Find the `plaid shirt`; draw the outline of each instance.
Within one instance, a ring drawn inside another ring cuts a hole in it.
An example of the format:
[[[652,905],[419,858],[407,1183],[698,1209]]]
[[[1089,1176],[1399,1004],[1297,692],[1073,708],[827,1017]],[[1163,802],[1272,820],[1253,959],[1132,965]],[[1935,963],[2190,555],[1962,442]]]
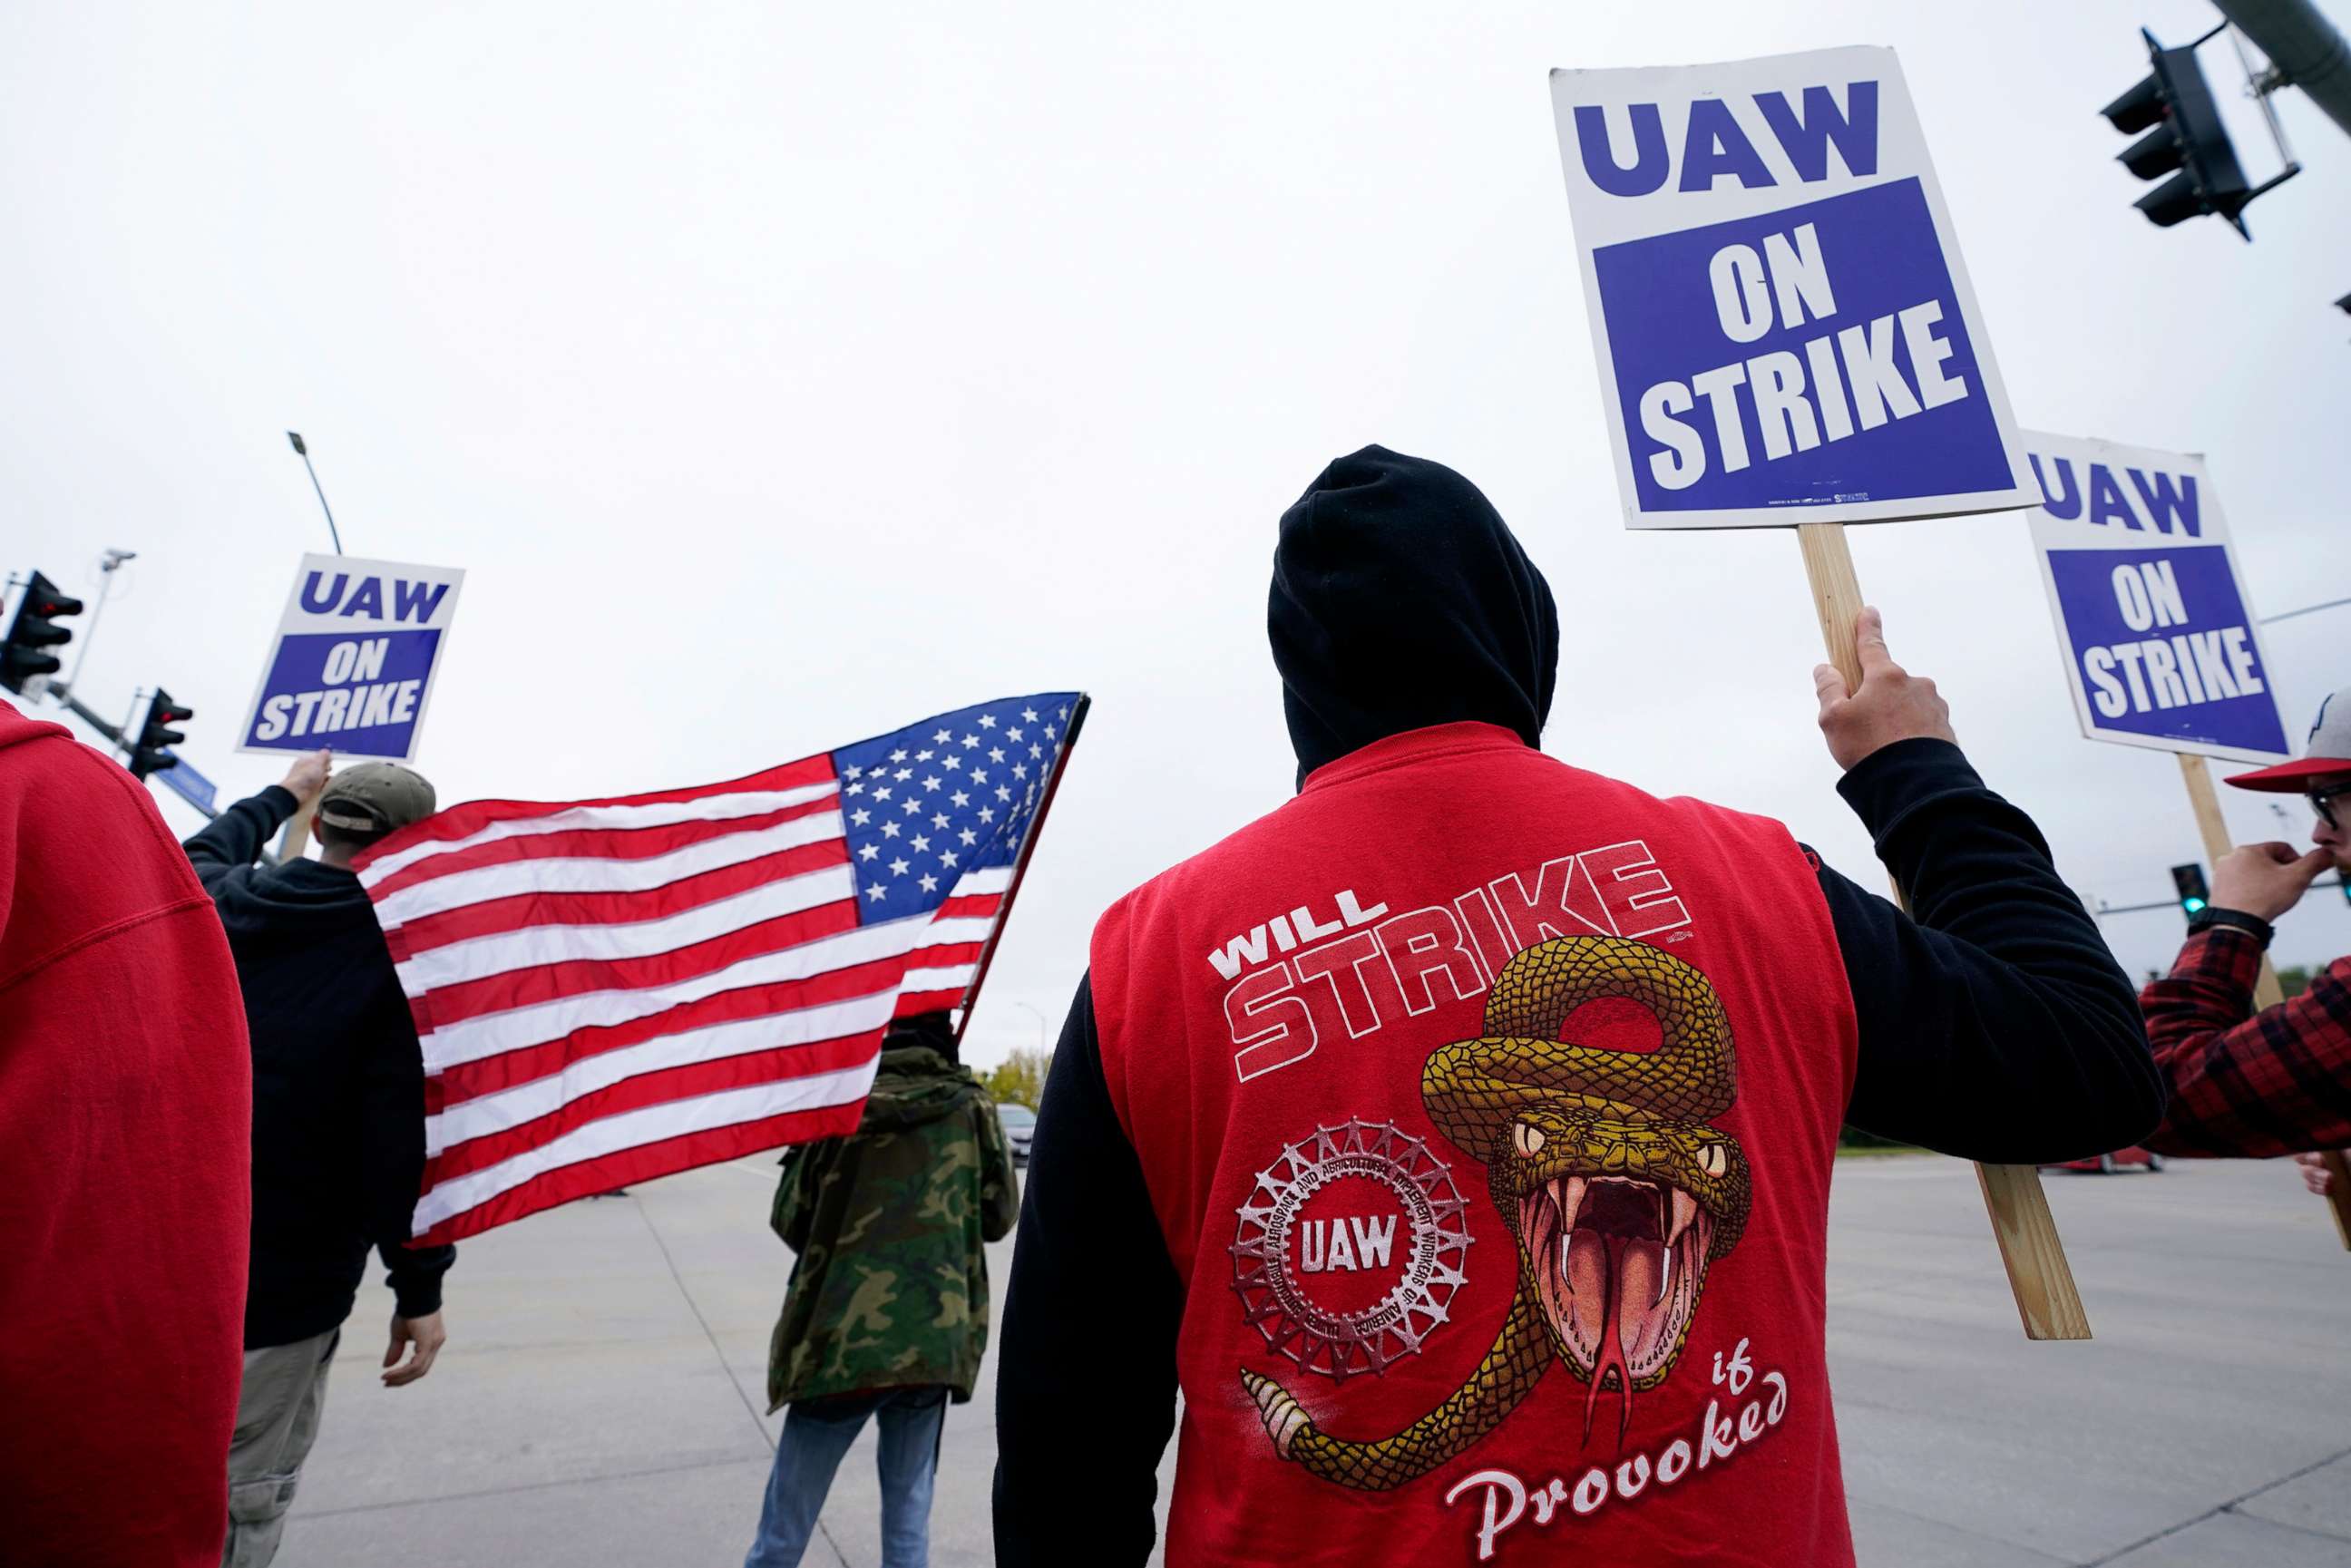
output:
[[[2172,1096],[2166,1123],[2143,1144],[2161,1153],[2189,1155],[2261,1157],[2351,1145],[2351,956],[2338,959],[2315,977],[2304,994],[2254,1015],[2252,998],[2263,950],[2248,933],[2224,926],[2206,930],[2188,939],[2169,976],[2150,983],[2139,998],[2150,1043]]]

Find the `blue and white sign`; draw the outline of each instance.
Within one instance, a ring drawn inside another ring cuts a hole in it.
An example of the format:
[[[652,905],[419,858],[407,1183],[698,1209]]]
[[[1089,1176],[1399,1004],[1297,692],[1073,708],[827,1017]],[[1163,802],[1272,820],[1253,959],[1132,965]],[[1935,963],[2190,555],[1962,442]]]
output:
[[[211,812],[215,810],[215,784],[198,771],[183,758],[175,753],[166,752],[174,758],[173,766],[152,776],[157,781],[163,784],[201,811]]]
[[[1552,72],[1550,83],[1625,520],[1630,528],[1712,528],[1886,520],[2023,507],[2034,501],[2005,394],[1900,68],[1890,48],[1851,47],[1709,66]]]
[[[298,752],[328,747],[343,758],[412,760],[463,581],[461,570],[360,559],[340,555],[305,555],[237,749],[242,752]]]
[[[2031,523],[2083,733],[2090,738],[2257,763],[2282,761],[2292,754],[2253,614],[2240,585],[2224,517],[2200,457],[2024,431],[2021,433],[2043,497]]]

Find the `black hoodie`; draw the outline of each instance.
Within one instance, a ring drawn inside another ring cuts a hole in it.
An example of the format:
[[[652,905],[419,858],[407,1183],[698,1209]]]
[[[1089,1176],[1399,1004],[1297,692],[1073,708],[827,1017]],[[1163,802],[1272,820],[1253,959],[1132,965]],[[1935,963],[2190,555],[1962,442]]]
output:
[[[1387,736],[1450,722],[1476,720],[1505,726],[1536,747],[1551,706],[1559,648],[1558,619],[1549,586],[1482,492],[1451,469],[1373,445],[1332,462],[1281,518],[1269,599],[1269,632],[1302,785],[1307,773]]]
[[[350,1313],[371,1243],[381,1252],[402,1316],[419,1317],[439,1310],[441,1278],[455,1259],[454,1247],[406,1248],[424,1160],[423,1066],[417,1039],[379,924],[354,873],[306,859],[269,867],[254,864],[269,835],[294,812],[295,799],[276,785],[234,806],[183,845],[225,927],[245,1002],[253,1053],[253,1230],[245,1344],[249,1349],[295,1343],[338,1327]]]
[[[2030,1163],[2104,1152],[2144,1135],[2162,1116],[2163,1097],[2130,987],[2026,815],[1987,789],[1954,744],[1913,738],[1882,748],[1847,772],[1838,789],[1871,831],[1880,857],[1912,898],[1916,919],[1823,865],[1818,870],[1855,1006],[1859,1053],[1847,1118],[1872,1132],[1984,1162]],[[1117,1120],[1104,1082],[1088,984],[1082,979],[1052,1061],[1036,1130],[999,1343],[995,1540],[1003,1568],[1066,1561],[1066,1542],[1084,1541],[1090,1563],[1144,1563],[1153,1544],[1155,1472],[1173,1427],[1182,1293],[1138,1161]],[[1533,746],[1550,706],[1560,643],[1549,589],[1483,496],[1451,469],[1373,446],[1333,463],[1282,519],[1268,622],[1301,776],[1377,738],[1466,718],[1510,727]]]

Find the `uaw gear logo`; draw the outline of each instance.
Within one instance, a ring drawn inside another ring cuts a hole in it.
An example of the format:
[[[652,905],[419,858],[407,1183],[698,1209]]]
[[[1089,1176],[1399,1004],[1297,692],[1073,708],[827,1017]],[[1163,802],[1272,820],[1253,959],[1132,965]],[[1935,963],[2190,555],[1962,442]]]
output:
[[[1447,1166],[1426,1145],[1390,1124],[1351,1120],[1285,1147],[1271,1166],[1259,1174],[1249,1200],[1238,1207],[1233,1283],[1247,1317],[1276,1352],[1337,1382],[1364,1372],[1384,1373],[1391,1363],[1419,1351],[1430,1332],[1448,1319],[1451,1300],[1465,1281],[1461,1265],[1471,1239],[1465,1223],[1466,1206]]]

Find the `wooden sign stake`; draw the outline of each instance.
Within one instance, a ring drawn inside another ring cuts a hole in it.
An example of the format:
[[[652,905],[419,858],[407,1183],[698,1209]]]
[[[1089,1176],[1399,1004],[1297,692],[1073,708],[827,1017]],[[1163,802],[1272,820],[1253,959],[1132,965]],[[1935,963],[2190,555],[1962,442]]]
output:
[[[2178,759],[2208,859],[2215,865],[2234,848],[2204,756],[2180,753]],[[2332,1176],[2328,1199],[2338,1233],[2346,1250],[2351,1250],[2351,1164],[2340,1150],[2324,1155]],[[2253,1005],[2257,1012],[2281,1004],[2285,998],[2269,958],[2263,956],[2253,992]]]
[[[285,825],[278,848],[277,858],[280,864],[306,855],[315,802],[298,803],[297,810]]]
[[[2034,1166],[1977,1165],[1980,1184],[2026,1336],[2032,1340],[2087,1340],[2092,1333]],[[1855,622],[1864,605],[1842,524],[1800,523],[1796,530],[1829,657],[1853,690],[1861,685]],[[1898,886],[1894,893],[1907,911],[1907,905]]]

